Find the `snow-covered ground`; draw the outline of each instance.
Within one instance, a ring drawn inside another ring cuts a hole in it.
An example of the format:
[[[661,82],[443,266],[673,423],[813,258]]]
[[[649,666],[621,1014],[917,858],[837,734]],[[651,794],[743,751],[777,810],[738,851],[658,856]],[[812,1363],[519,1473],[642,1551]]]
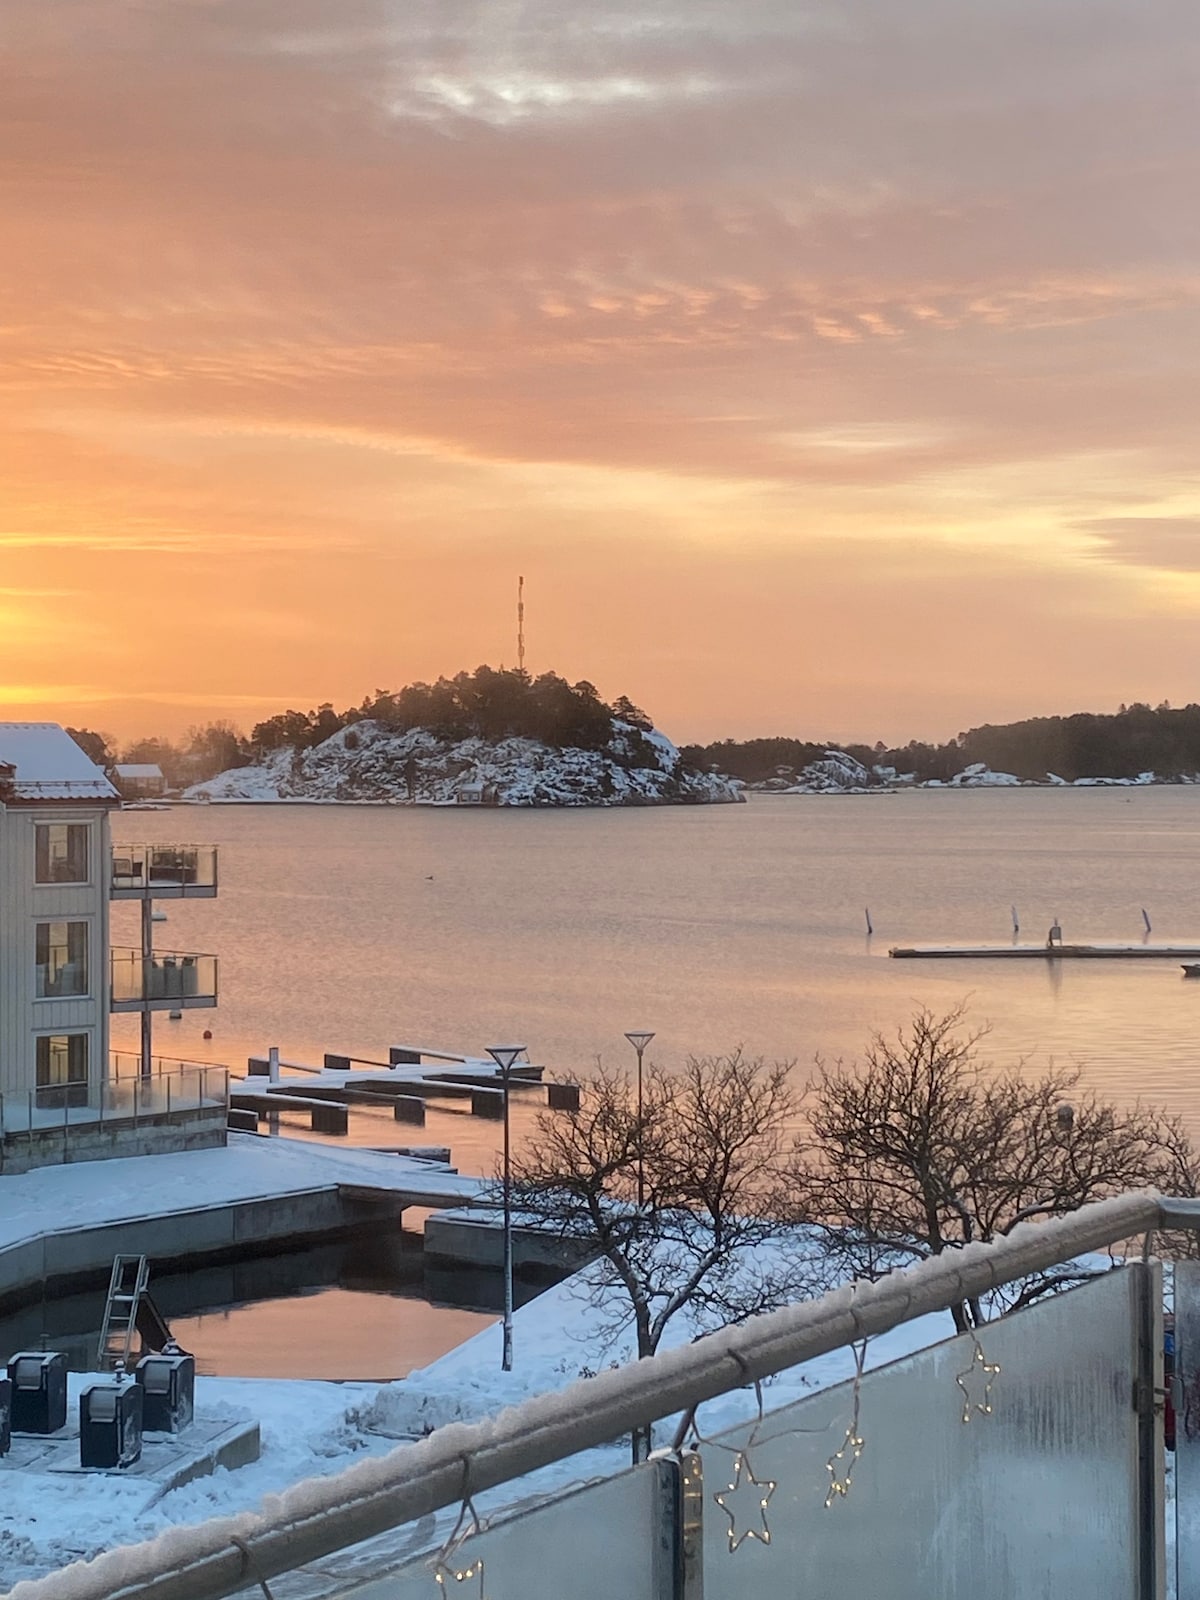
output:
[[[0,1583],[6,1591],[22,1579],[34,1578],[121,1545],[137,1543],[169,1528],[257,1507],[263,1498],[311,1475],[334,1473],[372,1454],[385,1454],[395,1443],[368,1432],[359,1421],[359,1409],[374,1402],[374,1386],[313,1382],[198,1378],[196,1416],[205,1421],[259,1420],[262,1440],[261,1460],[233,1471],[219,1469],[158,1499],[154,1481],[111,1473],[91,1475],[26,1474],[0,1466]],[[78,1391],[93,1379],[85,1375],[70,1375],[69,1418],[78,1418]]]
[[[184,799],[202,801],[406,802],[449,805],[465,799],[511,806],[557,806],[735,802],[744,798],[734,781],[684,768],[675,745],[655,729],[644,733],[618,720],[604,750],[558,749],[527,739],[445,741],[422,729],[399,733],[367,720],[344,729],[308,751],[278,750],[257,765],[229,771],[187,789]]]

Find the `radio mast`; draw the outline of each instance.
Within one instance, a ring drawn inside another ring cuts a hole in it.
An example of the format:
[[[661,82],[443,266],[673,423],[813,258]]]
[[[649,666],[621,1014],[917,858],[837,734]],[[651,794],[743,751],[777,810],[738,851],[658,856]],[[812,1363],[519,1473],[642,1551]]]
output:
[[[518,577],[517,622],[518,671],[524,672],[525,666],[524,608],[523,591],[524,580],[522,575]]]

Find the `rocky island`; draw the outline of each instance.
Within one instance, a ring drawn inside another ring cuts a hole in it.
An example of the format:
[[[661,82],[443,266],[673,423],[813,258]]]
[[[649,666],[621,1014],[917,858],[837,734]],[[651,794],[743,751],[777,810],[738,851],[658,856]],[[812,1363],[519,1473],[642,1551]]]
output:
[[[353,722],[311,747],[284,746],[265,754],[253,764],[228,770],[184,790],[185,800],[220,802],[302,802],[464,804],[536,807],[735,803],[744,799],[740,783],[695,769],[682,761],[675,745],[659,731],[612,718],[608,739],[597,748],[560,747],[526,737],[452,739],[425,728],[397,730],[370,719]]]

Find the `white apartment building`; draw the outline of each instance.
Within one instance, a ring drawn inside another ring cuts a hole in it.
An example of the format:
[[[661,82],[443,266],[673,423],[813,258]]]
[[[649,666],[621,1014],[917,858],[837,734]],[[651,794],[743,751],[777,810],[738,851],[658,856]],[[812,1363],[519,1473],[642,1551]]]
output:
[[[155,1061],[151,1046],[151,1013],[216,1004],[217,974],[215,957],[153,950],[151,904],[157,899],[216,895],[216,851],[194,846],[123,846],[114,858],[109,814],[121,804],[116,788],[61,727],[47,723],[0,723],[0,1171],[18,1171],[50,1161],[78,1160],[223,1142],[226,1116],[224,1069]],[[110,904],[113,899],[141,901],[142,942],[139,949],[111,949]],[[112,1011],[141,1013],[141,1050],[121,1061],[110,1052],[109,1018]]]
[[[97,1096],[107,1060],[109,1043],[107,967],[109,942],[110,811],[120,803],[116,789],[60,726],[44,723],[0,723],[0,1094],[45,1109],[87,1104]]]

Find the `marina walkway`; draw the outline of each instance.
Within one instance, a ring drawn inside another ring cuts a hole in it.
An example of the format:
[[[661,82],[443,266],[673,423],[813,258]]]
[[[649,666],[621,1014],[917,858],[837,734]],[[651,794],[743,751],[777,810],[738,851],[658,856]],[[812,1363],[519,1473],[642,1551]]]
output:
[[[190,1257],[227,1258],[295,1244],[355,1228],[395,1222],[404,1209],[486,1203],[481,1180],[452,1173],[437,1164],[402,1156],[304,1141],[230,1134],[228,1147],[44,1167],[23,1174],[0,1177],[0,1300],[18,1300],[48,1283],[88,1280],[107,1272],[116,1253],[133,1253],[175,1263]]]

